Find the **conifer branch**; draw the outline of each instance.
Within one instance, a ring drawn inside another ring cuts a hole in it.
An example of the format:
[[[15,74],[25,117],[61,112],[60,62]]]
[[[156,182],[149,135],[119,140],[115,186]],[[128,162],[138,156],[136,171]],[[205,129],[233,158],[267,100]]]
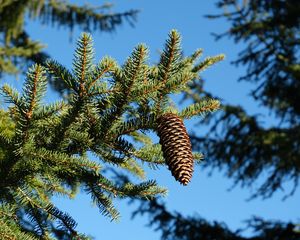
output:
[[[202,62],[195,66],[194,67],[192,71],[198,73],[203,71],[208,68],[214,64],[223,60],[224,60],[225,56],[224,54],[221,54],[213,57],[209,57],[207,58]]]
[[[87,239],[75,231],[76,223],[68,214],[59,210],[51,201],[54,195],[74,196],[80,187],[84,187],[102,214],[114,220],[120,216],[113,202],[113,198],[138,198],[151,199],[158,195],[164,195],[166,190],[158,186],[155,181],[147,180],[134,184],[129,179],[109,180],[105,175],[106,165],[110,164],[109,168],[123,169],[132,175],[145,179],[145,172],[141,164],[145,162],[154,168],[160,165],[165,165],[168,159],[174,177],[178,175],[183,184],[187,184],[191,175],[194,157],[199,162],[204,156],[199,153],[192,153],[182,119],[207,113],[216,110],[220,103],[216,100],[201,101],[184,109],[177,115],[178,110],[169,106],[171,93],[179,92],[188,87],[189,83],[198,78],[198,72],[219,59],[215,58],[200,65],[196,63],[202,52],[198,50],[189,57],[183,57],[180,48],[180,36],[175,30],[170,33],[158,66],[147,65],[148,49],[143,45],[138,45],[124,64],[120,66],[112,58],[104,57],[96,66],[93,61],[93,49],[91,35],[83,34],[78,42],[73,63],[73,72],[53,60],[49,60],[44,67],[36,65],[29,70],[22,95],[8,86],[3,86],[2,91],[11,106],[11,117],[5,118],[8,113],[0,114],[1,119],[11,123],[10,127],[0,133],[0,164],[1,187],[9,190],[0,194],[0,201],[6,204],[12,204],[31,218],[32,222],[28,223],[23,215],[16,214],[17,219],[2,228],[18,228],[31,233],[36,237],[48,237],[57,230],[65,239],[78,238]],[[46,105],[41,102],[46,90],[47,79],[61,80],[68,94],[66,100]],[[173,166],[177,157],[182,157],[182,148],[189,161],[179,166],[185,177],[180,177],[180,172]],[[157,144],[153,143],[146,130],[156,131],[164,140]],[[101,164],[88,158],[90,154],[94,155]],[[173,152],[167,146],[168,141],[176,148]],[[184,133],[184,138],[177,137]]]
[[[208,113],[213,112],[219,109],[220,107],[220,103],[218,100],[212,99],[208,99],[210,100],[203,100],[200,102],[193,104],[182,110],[179,114],[180,117],[184,119],[188,119],[194,116],[196,116],[200,115],[204,116]]]
[[[74,71],[79,84],[78,94],[81,99],[87,93],[86,84],[87,79],[86,78],[87,73],[89,72],[92,67],[93,69],[93,56],[92,39],[90,35],[86,33],[83,33],[81,38],[76,49],[76,54],[73,63],[74,67]]]
[[[116,68],[116,64],[113,59],[108,58],[106,58],[102,60],[99,65],[94,72],[92,80],[88,83],[87,92],[91,94],[91,90],[98,80],[99,80],[107,74],[108,72],[112,71]],[[116,90],[106,90],[106,92],[103,91],[102,94],[111,92]],[[98,94],[100,93],[95,93]]]
[[[187,58],[188,61],[193,64],[193,63],[201,57],[203,53],[203,49],[197,49],[191,56]]]
[[[135,176],[136,176],[141,179],[145,179],[146,175],[145,170],[137,163],[136,159],[132,158],[126,158],[124,162],[119,165],[122,168],[126,170]]]
[[[14,104],[18,109],[19,112],[22,112],[24,102],[20,99],[19,93],[14,89],[9,86],[10,85],[4,84],[1,90],[2,90],[3,93],[5,97],[7,102],[10,103]]]
[[[76,236],[78,235],[77,231],[73,230],[75,229],[77,224],[73,218],[68,214],[63,212],[56,207],[51,204],[50,203],[47,207],[46,205],[45,211],[50,215],[54,217],[59,220],[66,229],[70,232],[72,236]]]
[[[26,121],[30,121],[35,110],[39,105],[46,91],[47,80],[45,74],[45,68],[40,65],[37,65],[37,64],[32,66],[32,67],[28,72],[26,81],[23,90],[23,96],[25,104],[23,110],[23,114],[25,114]]]
[[[113,206],[111,198],[105,195],[102,191],[102,187],[101,187],[98,182],[97,184],[88,184],[86,187],[86,191],[91,195],[93,202],[95,202],[97,205],[100,211],[104,216],[108,216],[109,217],[113,220],[117,220],[118,219],[120,214],[119,213]]]
[[[37,84],[40,72],[40,66],[37,66],[35,73],[35,75],[33,81],[33,85],[30,104],[28,111],[25,115],[28,120],[31,119],[33,110],[35,106],[36,103],[35,100],[37,92],[36,93],[37,89]]]
[[[127,20],[131,24],[133,24],[137,15],[139,11],[137,10],[131,10],[121,13],[105,13],[107,9],[112,8],[108,4],[98,7],[94,7],[89,5],[79,6],[63,1],[51,0],[41,8],[39,13],[41,16],[42,23],[48,21],[61,25],[70,26],[71,31],[76,23],[85,30],[92,31],[91,26],[93,26],[93,29],[99,29],[103,31],[113,31],[118,24],[119,26],[122,22],[122,19]]]
[[[79,88],[81,96],[85,92],[84,85],[85,78],[86,56],[87,58],[86,53],[87,55],[86,50],[87,40],[84,36],[83,41],[83,48],[81,68],[81,74]]]
[[[163,99],[167,92],[164,88],[164,87],[168,81],[174,74],[178,69],[178,65],[180,57],[181,57],[180,42],[180,37],[178,33],[174,30],[172,30],[169,34],[169,38],[166,42],[165,48],[161,56],[160,63],[159,62],[158,67],[159,73],[158,71],[159,80],[161,83],[162,88],[159,92],[156,101],[156,108],[159,113],[160,111],[162,102],[164,102]]]
[[[45,64],[49,73],[50,73],[51,81],[53,78],[53,81],[57,82],[58,80],[61,84],[62,80],[63,82],[66,86],[63,88],[67,88],[69,90],[71,89],[76,92],[78,91],[77,86],[78,88],[77,83],[70,71],[56,61],[54,60],[47,60]]]
[[[160,69],[161,73],[160,74],[161,80],[163,84],[161,85],[165,85],[169,77],[169,76],[172,72],[172,66],[175,59],[175,61],[178,59],[174,58],[177,56],[175,56],[178,50],[178,45],[180,40],[178,35],[176,31],[171,31],[169,35],[169,39],[166,44],[166,47],[161,57],[160,66],[161,66]]]

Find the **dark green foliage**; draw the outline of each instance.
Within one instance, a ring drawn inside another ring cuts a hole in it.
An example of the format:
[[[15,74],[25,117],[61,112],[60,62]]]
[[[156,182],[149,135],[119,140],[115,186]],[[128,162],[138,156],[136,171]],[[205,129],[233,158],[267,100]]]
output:
[[[203,166],[215,168],[226,168],[227,176],[234,178],[236,183],[240,183],[244,186],[251,185],[260,176],[267,173],[267,178],[252,197],[262,196],[269,197],[277,190],[282,189],[284,181],[293,181],[294,187],[288,195],[293,194],[297,187],[300,174],[299,156],[300,156],[299,146],[300,130],[299,125],[291,128],[275,127],[266,129],[259,124],[255,116],[249,116],[241,107],[223,106],[224,113],[217,120],[217,125],[210,129],[210,137],[209,141],[206,137],[191,136],[191,140],[196,149],[205,149],[205,154],[212,156],[206,160]],[[226,130],[222,132],[217,131],[217,126]]]
[[[155,181],[149,180],[132,182],[128,176],[118,173],[121,169],[140,178],[145,178],[145,172],[140,163],[146,162],[152,165],[165,164],[159,144],[153,144],[147,133],[156,129],[157,119],[166,112],[171,111],[168,107],[160,105],[158,100],[163,98],[165,102],[169,101],[168,95],[186,88],[187,83],[199,77],[200,70],[195,71],[196,60],[190,57],[184,58],[179,49],[179,34],[173,30],[170,34],[161,62],[156,66],[147,65],[148,49],[142,45],[138,45],[122,67],[113,59],[105,57],[98,64],[94,64],[92,37],[86,33],[79,39],[75,53],[72,72],[53,60],[46,61],[45,66],[35,64],[29,69],[22,94],[7,85],[2,86],[2,94],[9,104],[9,108],[1,111],[1,119],[6,125],[0,125],[3,130],[0,134],[0,239],[5,238],[7,233],[12,238],[19,239],[31,239],[89,239],[75,231],[76,223],[70,215],[57,208],[52,202],[52,196],[61,196],[74,197],[81,187],[89,195],[101,213],[113,220],[119,218],[119,213],[112,202],[114,198],[152,199],[156,196],[165,194],[166,190],[156,185]],[[63,100],[50,104],[44,104],[42,100],[46,92],[46,86],[50,77],[64,83],[67,90],[67,97]],[[219,106],[218,100],[207,100],[189,107],[181,113],[181,118],[188,118],[216,110]],[[115,178],[106,172],[111,168],[120,176]],[[174,51],[178,54],[175,63],[171,57]],[[176,47],[168,48],[171,42],[176,42]],[[161,68],[164,62],[168,62],[168,68]],[[195,157],[202,158],[200,153],[195,153]],[[179,112],[173,106],[172,112]],[[179,76],[185,76],[180,81]],[[171,73],[165,69],[172,69]],[[164,69],[157,72],[159,68]],[[90,159],[91,154],[94,158]]]
[[[277,221],[267,221],[255,217],[248,221],[247,222],[247,227],[236,231],[231,231],[224,223],[214,222],[210,222],[198,216],[190,216],[186,217],[179,213],[175,212],[173,213],[169,212],[164,204],[160,203],[156,200],[146,202],[142,202],[140,208],[133,213],[133,217],[140,215],[149,215],[149,227],[153,227],[155,231],[161,232],[161,240],[214,240],[218,239],[227,240],[296,240],[300,239],[300,233],[297,229],[296,225],[292,223],[284,223]],[[251,230],[254,235],[250,237],[243,237],[242,234],[245,230]]]
[[[284,121],[294,124],[299,123],[300,108],[298,103],[299,99],[300,85],[299,80],[300,76],[299,55],[299,42],[300,38],[299,34],[300,22],[300,2],[296,0],[264,0],[244,1],[243,5],[241,1],[235,0],[220,0],[217,6],[228,9],[223,15],[233,26],[224,34],[217,37],[227,36],[231,37],[237,42],[243,42],[248,46],[240,54],[239,58],[234,63],[237,65],[247,65],[247,74],[243,76],[239,79],[253,82],[258,85],[251,93],[254,99],[271,109]]]
[[[221,15],[209,16],[211,18],[226,18],[232,26],[223,34],[217,35],[217,39],[226,36],[233,38],[236,43],[243,43],[245,47],[240,53],[234,64],[246,66],[247,72],[239,80],[252,82],[256,88],[250,92],[253,99],[269,109],[275,116],[274,122],[271,127],[262,124],[263,119],[258,115],[248,115],[245,109],[239,106],[224,106],[222,112],[216,116],[213,126],[209,131],[209,137],[191,136],[195,149],[204,149],[209,161],[204,162],[207,167],[226,169],[227,176],[233,178],[235,182],[245,186],[251,185],[261,176],[266,176],[265,180],[253,196],[269,197],[277,190],[284,188],[284,182],[293,181],[294,188],[287,195],[293,194],[299,184],[300,170],[299,160],[300,156],[300,113],[299,109],[300,93],[299,33],[300,27],[300,2],[296,0],[257,0],[249,1],[227,0],[219,0],[216,5],[224,11]],[[192,89],[186,95],[199,102],[199,96],[211,96],[203,88],[203,82],[196,82],[190,85]]]
[[[59,0],[24,0],[20,1],[10,0],[4,0],[0,2],[0,77],[3,73],[14,74],[19,73],[33,63],[43,63],[49,55],[43,51],[43,44],[37,41],[32,40],[26,31],[25,26],[28,20],[38,20],[43,24],[60,27],[64,27],[72,31],[75,26],[86,31],[104,31],[109,32],[113,31],[121,24],[125,21],[132,25],[136,19],[138,10],[131,10],[121,13],[111,13],[112,4],[105,4],[100,6],[82,5],[71,4],[67,1]],[[59,82],[51,82],[57,90],[62,92],[66,88]]]

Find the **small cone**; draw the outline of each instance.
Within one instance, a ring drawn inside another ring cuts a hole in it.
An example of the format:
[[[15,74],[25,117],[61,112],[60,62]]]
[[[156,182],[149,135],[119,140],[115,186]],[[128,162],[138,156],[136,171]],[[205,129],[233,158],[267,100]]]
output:
[[[175,179],[184,185],[188,184],[192,176],[193,170],[193,158],[190,140],[183,122],[176,114],[168,113],[163,115],[157,120],[158,122],[157,132],[160,139],[160,143],[162,146],[163,155],[170,170]]]

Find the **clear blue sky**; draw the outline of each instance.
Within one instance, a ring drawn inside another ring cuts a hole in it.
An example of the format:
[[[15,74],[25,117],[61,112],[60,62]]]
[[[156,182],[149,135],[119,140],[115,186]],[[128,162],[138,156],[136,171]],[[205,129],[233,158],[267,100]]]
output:
[[[237,82],[238,77],[243,74],[244,69],[231,66],[230,62],[236,58],[238,51],[244,46],[234,44],[232,40],[226,39],[216,42],[211,35],[212,32],[220,33],[225,31],[229,25],[223,20],[209,20],[202,17],[206,14],[217,13],[213,1],[201,1],[197,0],[183,1],[166,0],[162,1],[130,0],[111,1],[115,4],[115,11],[124,11],[130,9],[141,9],[138,20],[134,28],[126,24],[118,28],[116,32],[112,34],[96,32],[92,33],[96,50],[97,61],[105,55],[109,55],[123,63],[137,43],[146,43],[149,47],[151,52],[150,63],[158,60],[158,52],[162,47],[169,31],[174,28],[179,30],[183,37],[183,49],[185,54],[189,54],[198,48],[204,48],[204,57],[221,53],[226,54],[226,60],[207,70],[203,75],[206,80],[205,87],[215,95],[223,99],[224,103],[238,104],[244,106],[250,113],[267,112],[252,101],[248,95],[251,85],[244,83]],[[232,230],[243,226],[243,221],[255,215],[270,219],[299,221],[300,211],[299,205],[300,195],[299,191],[292,197],[285,201],[281,200],[286,192],[278,192],[270,199],[265,200],[257,199],[247,202],[246,200],[254,189],[241,189],[237,187],[228,192],[233,182],[223,177],[223,173],[215,172],[210,178],[207,171],[197,167],[194,176],[190,185],[186,187],[179,185],[165,168],[148,172],[148,178],[157,180],[159,184],[168,188],[169,193],[165,200],[169,209],[178,211],[186,215],[197,214],[209,220],[224,221]],[[130,216],[135,207],[127,204],[127,201],[119,201],[115,202],[122,216],[119,222],[112,222],[100,214],[96,208],[91,206],[89,197],[80,194],[75,201],[64,199],[56,199],[56,203],[71,214],[78,222],[78,230],[88,233],[98,239],[154,240],[159,238],[159,234],[146,227],[147,218],[141,217],[131,220]],[[68,30],[51,28],[46,26],[41,26],[39,22],[29,22],[26,27],[33,39],[37,39],[47,44],[46,50],[55,59],[70,68],[76,40],[80,35],[80,31],[76,29],[73,34],[73,42],[69,41],[70,34]],[[199,131],[203,128],[194,128],[191,122],[187,122],[188,130]],[[261,119],[268,124],[272,124],[272,118],[268,116]],[[97,3],[103,1],[72,1],[78,3]],[[54,93],[49,96],[54,98]]]

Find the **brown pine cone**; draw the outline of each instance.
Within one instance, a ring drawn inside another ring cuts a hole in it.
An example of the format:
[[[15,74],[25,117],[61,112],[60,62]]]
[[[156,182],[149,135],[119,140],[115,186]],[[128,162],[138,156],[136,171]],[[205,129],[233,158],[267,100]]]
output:
[[[158,122],[157,132],[160,139],[160,143],[162,146],[163,155],[170,170],[175,179],[184,185],[188,184],[192,176],[193,170],[193,158],[190,140],[183,122],[176,114],[171,113],[167,113],[158,118],[157,122]]]

